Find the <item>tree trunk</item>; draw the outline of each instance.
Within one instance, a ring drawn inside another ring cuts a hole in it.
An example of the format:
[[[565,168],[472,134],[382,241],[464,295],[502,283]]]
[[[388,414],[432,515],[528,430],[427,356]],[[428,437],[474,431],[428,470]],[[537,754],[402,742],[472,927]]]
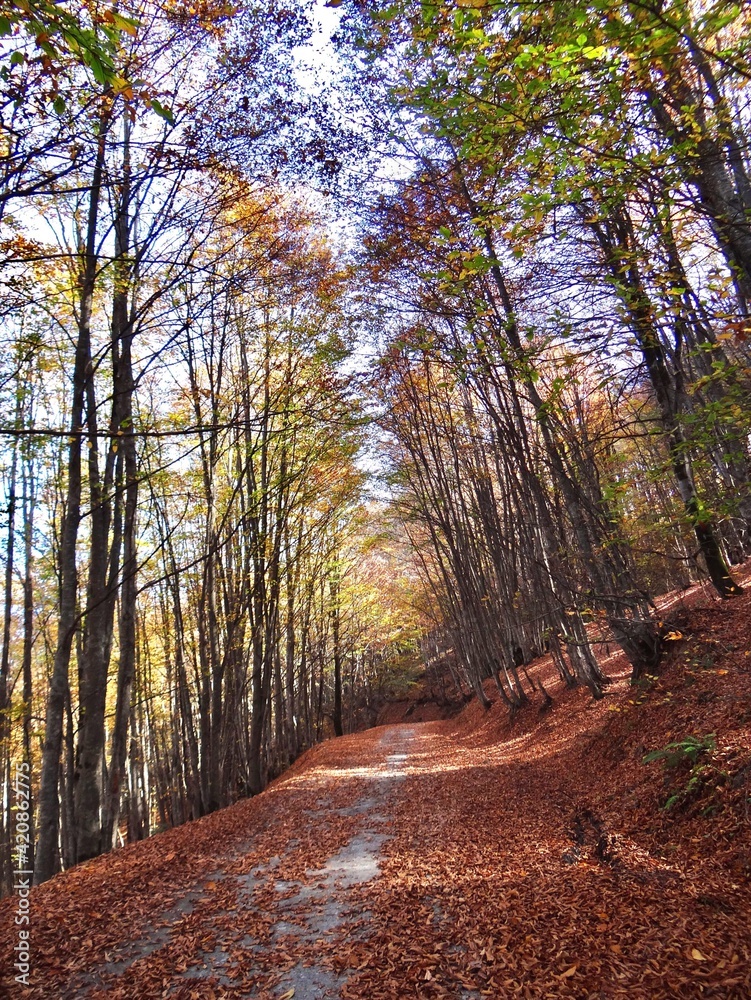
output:
[[[47,703],[39,796],[39,837],[35,862],[34,883],[38,884],[54,876],[59,866],[58,840],[59,816],[58,790],[63,716],[69,680],[68,673],[73,640],[77,625],[77,564],[76,553],[81,507],[81,459],[86,390],[90,375],[91,349],[91,319],[97,266],[96,239],[108,118],[105,111],[101,117],[98,144],[89,200],[86,242],[80,279],[78,336],[75,357],[67,466],[68,481],[60,541],[60,585],[57,642]]]
[[[128,296],[132,277],[126,260],[129,249],[129,198],[130,194],[129,119],[124,115],[124,157],[122,197],[116,225],[116,251],[117,279],[113,304],[112,341],[120,349],[113,351],[114,371],[114,398],[113,407],[118,423],[113,428],[124,463],[125,485],[125,501],[123,521],[123,552],[119,615],[119,659],[115,715],[112,726],[111,757],[103,811],[102,834],[102,851],[110,850],[118,823],[121,790],[125,776],[125,765],[132,690],[135,678],[137,625],[136,610],[138,564],[137,555],[137,534],[138,474],[133,405],[134,382],[132,361],[133,323],[128,314]]]
[[[340,641],[340,615],[338,566],[333,568],[329,579],[329,583],[332,608],[331,612],[334,673],[334,700],[332,717],[335,735],[340,738],[343,734],[342,681],[342,659]]]
[[[16,488],[18,453],[18,442],[14,439],[8,486],[8,523],[5,559],[4,606],[2,644],[2,653],[0,659],[0,778],[5,788],[11,788],[10,769],[11,762],[10,743],[10,687],[9,683],[11,630],[12,622],[16,503]],[[12,827],[9,801],[7,810],[0,805],[0,896],[10,892],[13,882],[12,845]],[[17,391],[16,426],[20,425],[21,409],[21,393]]]

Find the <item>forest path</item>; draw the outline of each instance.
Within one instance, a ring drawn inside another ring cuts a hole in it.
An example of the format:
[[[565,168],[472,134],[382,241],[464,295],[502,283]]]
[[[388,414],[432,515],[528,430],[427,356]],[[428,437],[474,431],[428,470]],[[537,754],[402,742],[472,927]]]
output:
[[[405,779],[404,764],[422,743],[415,726],[393,726],[325,743],[308,754],[309,766],[297,766],[272,785],[264,795],[67,873],[33,894],[41,898],[51,891],[58,898],[40,918],[42,936],[54,943],[32,959],[34,989],[17,994],[67,1000],[90,998],[198,997],[339,998],[353,948],[361,948],[368,937],[368,912],[360,890],[379,877],[381,848],[392,834],[394,789]],[[118,885],[117,874],[96,871],[139,849],[153,855],[130,886]],[[196,863],[181,867],[191,849],[191,829],[205,834],[197,842]],[[219,831],[206,830],[224,815],[231,820]],[[117,920],[123,904],[132,911],[132,920]]]
[[[225,912],[202,928],[216,947],[190,956],[190,964],[181,977],[202,984],[201,997],[211,982],[230,991],[231,995],[309,998],[339,998],[347,962],[341,960],[341,950],[366,941],[369,914],[352,892],[379,877],[379,855],[392,827],[392,800],[394,787],[404,779],[403,767],[418,740],[413,727],[393,727],[381,732],[375,742],[368,740],[367,760],[345,758],[309,770],[298,780],[316,800],[306,808],[296,810],[280,836],[278,854],[235,878],[239,900],[229,928]],[[194,996],[191,988],[176,982],[167,995]],[[324,852],[309,853],[314,843]],[[324,847],[331,837],[331,848]]]
[[[451,1000],[567,998],[578,1000],[746,1000],[751,994],[751,888],[748,859],[751,828],[751,729],[748,621],[718,623],[714,667],[708,669],[703,645],[691,651],[662,679],[648,702],[637,706],[630,691],[595,704],[584,690],[558,691],[550,712],[532,705],[512,721],[500,703],[487,713],[474,703],[456,721],[389,726],[325,742],[309,751],[263,794],[75,868],[32,891],[31,989],[16,988],[8,971],[14,932],[12,898],[0,902],[0,996],[48,1000],[220,1000]],[[713,781],[695,807],[674,815],[659,808],[671,786],[688,778],[643,765],[644,750],[664,745],[674,733],[691,731],[700,712],[702,728],[725,734]],[[747,615],[747,602],[711,614]],[[740,653],[727,651],[727,635],[741,636]]]

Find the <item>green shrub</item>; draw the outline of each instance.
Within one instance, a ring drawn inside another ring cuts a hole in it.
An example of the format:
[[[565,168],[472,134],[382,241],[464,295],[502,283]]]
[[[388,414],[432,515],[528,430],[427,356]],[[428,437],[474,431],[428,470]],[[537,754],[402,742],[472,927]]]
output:
[[[690,764],[691,768],[688,783],[672,792],[662,806],[664,810],[669,811],[679,805],[685,804],[698,795],[715,769],[709,765],[699,762],[700,758],[716,748],[715,733],[702,737],[688,736],[679,741],[671,742],[661,749],[653,751],[643,756],[643,764],[662,760],[666,768],[677,768],[685,764]]]
[[[693,766],[697,763],[700,756],[715,749],[715,733],[702,737],[688,736],[679,741],[670,743],[661,749],[653,751],[643,756],[643,764],[659,760],[663,761],[666,767],[677,767],[687,762]]]

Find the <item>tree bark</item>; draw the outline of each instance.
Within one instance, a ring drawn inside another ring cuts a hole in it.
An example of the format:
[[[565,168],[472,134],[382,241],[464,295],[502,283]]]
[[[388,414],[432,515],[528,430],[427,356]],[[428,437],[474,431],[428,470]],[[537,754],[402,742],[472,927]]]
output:
[[[39,796],[39,837],[35,862],[34,884],[43,882],[55,875],[59,865],[58,839],[59,819],[58,788],[63,716],[69,681],[68,674],[72,645],[77,625],[77,562],[76,551],[81,510],[81,463],[86,391],[91,372],[91,319],[97,267],[96,241],[108,116],[102,112],[89,200],[86,240],[80,275],[78,333],[74,368],[67,466],[68,481],[60,541],[60,586],[57,642],[47,703]]]

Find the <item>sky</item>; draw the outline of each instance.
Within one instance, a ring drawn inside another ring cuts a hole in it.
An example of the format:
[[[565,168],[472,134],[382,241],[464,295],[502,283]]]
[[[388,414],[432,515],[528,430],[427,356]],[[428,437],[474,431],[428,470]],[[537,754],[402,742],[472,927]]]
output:
[[[340,10],[327,7],[324,0],[316,0],[312,13],[314,29],[313,34],[307,45],[298,47],[295,53],[298,63],[295,73],[295,77],[301,89],[311,93],[317,93],[321,86],[335,79],[338,60],[331,38],[338,26],[341,16]]]

